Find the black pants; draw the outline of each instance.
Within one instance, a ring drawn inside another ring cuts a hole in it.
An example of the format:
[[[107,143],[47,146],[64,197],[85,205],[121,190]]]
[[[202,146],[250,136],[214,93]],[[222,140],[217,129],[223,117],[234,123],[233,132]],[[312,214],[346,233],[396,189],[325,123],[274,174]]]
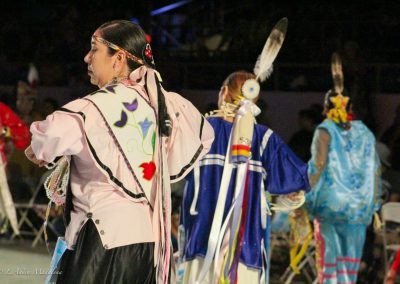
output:
[[[112,249],[104,249],[96,228],[92,220],[88,220],[80,232],[76,243],[75,250],[67,250],[62,257],[58,271],[57,283],[87,284],[126,283],[149,284],[156,283],[156,269],[154,266],[154,243],[145,243],[135,244],[119,247]]]

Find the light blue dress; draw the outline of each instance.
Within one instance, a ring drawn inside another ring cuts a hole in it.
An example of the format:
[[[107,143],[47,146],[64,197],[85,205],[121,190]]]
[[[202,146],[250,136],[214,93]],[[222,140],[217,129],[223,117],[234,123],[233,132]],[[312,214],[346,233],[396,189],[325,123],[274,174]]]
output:
[[[379,165],[375,149],[375,137],[365,125],[360,121],[356,121],[352,122],[351,129],[347,131],[343,129],[330,120],[327,120],[318,126],[318,129],[325,129],[330,135],[331,139],[328,152],[328,157],[323,171],[320,178],[307,196],[307,203],[310,213],[321,221],[331,223],[362,224],[369,225],[373,214],[379,207],[379,204],[374,201],[375,183],[375,173],[377,172]],[[309,174],[314,175],[317,170],[315,158],[318,149],[314,140],[312,147],[312,158],[309,162]],[[316,135],[313,140],[317,139]]]
[[[312,157],[309,163],[309,176],[317,175],[318,169],[317,163],[319,152],[319,131],[324,130],[329,133],[330,139],[325,165],[318,180],[313,186],[312,190],[306,195],[307,208],[314,221],[315,238],[317,245],[317,252],[320,256],[318,263],[320,283],[356,283],[365,237],[366,228],[371,221],[374,212],[379,209],[380,204],[379,200],[380,182],[379,172],[380,166],[375,149],[375,137],[367,127],[360,121],[352,121],[350,130],[345,130],[330,120],[326,120],[317,127],[311,148]]]

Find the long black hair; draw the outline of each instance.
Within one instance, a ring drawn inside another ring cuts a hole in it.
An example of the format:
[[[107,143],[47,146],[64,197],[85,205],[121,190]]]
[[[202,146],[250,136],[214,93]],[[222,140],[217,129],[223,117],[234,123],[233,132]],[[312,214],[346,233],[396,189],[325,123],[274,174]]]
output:
[[[141,59],[146,63],[151,66],[151,65],[147,58],[143,54],[146,47],[147,43],[146,37],[144,32],[140,26],[136,24],[126,20],[114,20],[105,23],[101,25],[98,29],[100,33],[102,38],[122,48],[130,53],[135,56]],[[130,70],[134,70],[141,66],[140,64],[128,58],[127,59],[127,63]],[[109,47],[108,48],[108,54],[113,55],[117,51]]]

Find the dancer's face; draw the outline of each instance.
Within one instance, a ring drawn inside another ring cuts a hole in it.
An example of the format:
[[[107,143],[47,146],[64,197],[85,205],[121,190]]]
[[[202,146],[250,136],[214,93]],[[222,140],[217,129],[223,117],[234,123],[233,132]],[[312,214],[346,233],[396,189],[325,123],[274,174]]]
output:
[[[18,95],[17,98],[16,104],[18,112],[21,114],[26,115],[30,115],[33,110],[34,104],[34,100],[29,98],[24,95]]]
[[[103,43],[96,40],[92,36],[91,44],[91,48],[84,58],[84,62],[88,64],[88,74],[90,77],[90,82],[94,85],[96,85],[100,88],[105,85],[113,79],[115,71],[114,69],[116,61],[116,54],[110,55],[108,51],[108,46]],[[94,36],[101,36],[98,30],[94,34]]]

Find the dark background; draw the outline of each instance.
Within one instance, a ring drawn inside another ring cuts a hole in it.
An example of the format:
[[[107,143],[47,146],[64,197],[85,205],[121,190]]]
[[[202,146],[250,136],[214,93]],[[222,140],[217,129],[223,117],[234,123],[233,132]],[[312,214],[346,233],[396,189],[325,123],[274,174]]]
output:
[[[26,75],[28,62],[33,62],[39,70],[41,85],[57,86],[88,84],[88,79],[83,58],[89,48],[91,34],[103,22],[114,19],[137,19],[148,34],[152,35],[152,44],[157,65],[170,87],[177,90],[184,88],[210,89],[218,87],[225,76],[230,72],[237,69],[251,70],[273,25],[282,17],[286,16],[289,20],[288,33],[283,47],[276,61],[274,76],[266,88],[278,90],[300,90],[321,91],[331,87],[329,64],[332,52],[339,51],[343,57],[347,82],[363,77],[369,89],[381,92],[397,92],[399,88],[399,23],[400,1],[281,1],[195,0],[181,7],[152,17],[149,12],[175,2],[171,1],[84,1],[68,3],[64,1],[33,1],[3,1],[0,5],[0,69],[1,75],[0,84],[11,85]],[[302,74],[306,77],[306,83],[300,78]],[[214,43],[214,48],[210,49],[208,45]],[[212,40],[213,35],[221,40]]]

